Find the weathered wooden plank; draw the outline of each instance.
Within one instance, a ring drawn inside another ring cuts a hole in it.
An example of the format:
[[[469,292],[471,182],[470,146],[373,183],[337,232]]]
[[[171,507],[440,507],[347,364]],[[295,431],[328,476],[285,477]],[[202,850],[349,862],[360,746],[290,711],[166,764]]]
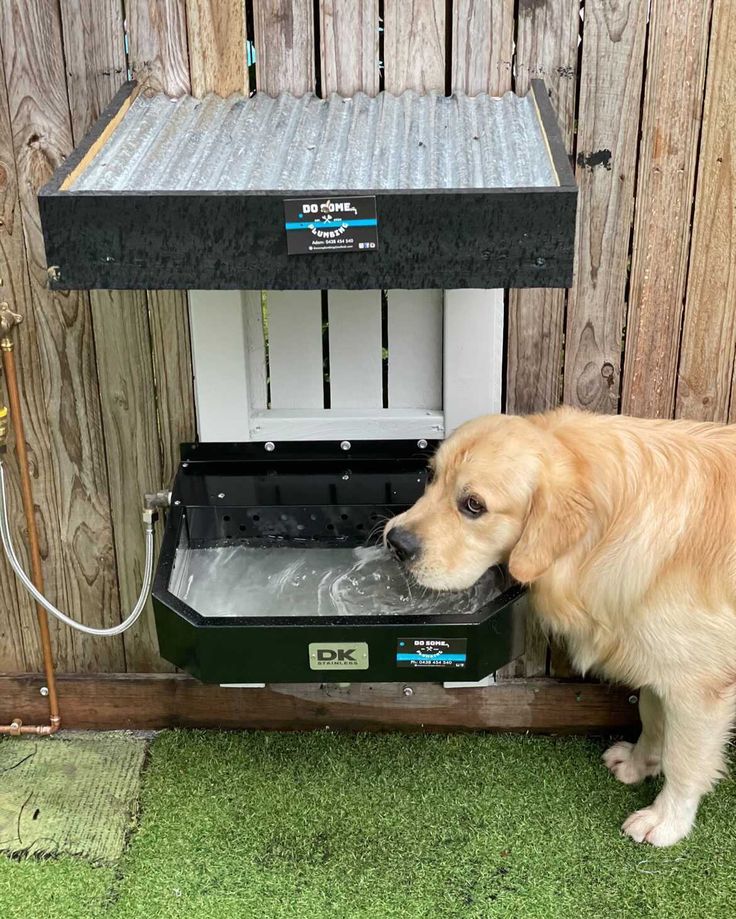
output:
[[[258,90],[275,96],[282,92],[289,92],[296,96],[301,96],[314,89],[315,78],[313,4],[310,0],[253,0],[256,55],[256,78]]]
[[[95,323],[95,346],[100,382],[100,392],[118,571],[120,604],[124,616],[132,609],[139,594],[145,562],[145,546],[141,517],[144,495],[161,487],[161,466],[149,324],[145,292],[127,292],[123,302],[118,291],[97,291],[92,301],[92,310]],[[136,672],[174,669],[159,658],[151,601],[135,627],[124,635],[126,667]]]
[[[709,32],[710,0],[653,0],[650,16],[646,87],[644,99],[633,246],[622,407],[627,414],[670,418],[674,409],[677,365],[690,238],[690,223]]]
[[[172,96],[180,96],[190,91],[189,67],[186,34],[186,19],[185,0],[124,0],[129,39],[129,62],[134,79],[148,84],[151,89],[164,92]]]
[[[68,101],[64,76],[62,42],[58,7],[39,0],[0,5],[0,18],[9,106],[18,171],[24,233],[29,262],[46,420],[50,439],[50,463],[44,458],[43,478],[55,482],[48,519],[57,518],[58,524],[42,529],[47,554],[51,554],[49,593],[72,613],[92,625],[111,625],[119,621],[116,569],[110,521],[110,506],[88,296],[77,293],[50,293],[46,288],[46,267],[35,194],[73,145]],[[73,655],[65,647],[57,654],[61,669],[95,670],[122,669],[123,663],[122,642],[119,638],[102,643],[83,640],[75,632],[71,640]],[[36,431],[45,419],[35,418]]]
[[[0,300],[8,303],[12,309],[27,317],[31,310],[31,298],[18,194],[18,181],[13,150],[7,96],[3,75],[4,71],[2,47],[0,42]],[[26,593],[19,588],[12,570],[5,560],[4,554],[0,552],[0,669],[15,671],[22,669],[41,669],[42,663],[37,628],[33,607]],[[13,532],[19,533],[23,517],[15,448],[15,430],[11,416],[5,466]],[[35,338],[31,343],[30,338],[36,333],[32,315],[30,325],[25,327],[15,337],[20,362],[21,340],[27,342],[22,354],[27,358],[30,351],[35,350]],[[27,539],[18,537],[15,542],[27,545]],[[42,489],[35,495],[43,500],[45,493]],[[1,401],[6,404],[4,393]]]
[[[506,410],[511,413],[529,413],[546,410],[558,404],[562,395],[562,354],[566,290],[527,289],[510,291],[508,321]],[[578,0],[539,4],[529,0],[521,0],[518,10],[515,89],[519,94],[528,93],[532,79],[543,78],[558,118],[567,150],[572,149],[575,114],[579,27],[580,21]],[[534,617],[530,617],[527,624],[525,655],[499,672],[498,678],[509,678],[522,675],[537,676],[545,673],[548,654],[548,643]]]
[[[736,4],[727,0],[715,0],[713,14],[699,161],[692,244],[677,390],[676,413],[678,417],[717,421],[729,420],[736,421],[736,405],[731,394],[736,344],[736,141],[734,133],[736,122],[736,99],[732,88],[736,85]]]
[[[247,93],[249,88],[246,58],[245,0],[186,0],[187,30],[192,94],[201,97],[212,91],[223,97],[235,92]]]
[[[320,11],[321,78],[323,94],[334,92],[349,97],[359,91],[375,97],[379,90],[379,37],[378,0],[321,0]]]
[[[187,295],[181,291],[148,291],[147,295],[161,455],[161,480],[163,485],[169,485],[179,462],[178,451],[180,442],[194,440],[195,420]],[[185,23],[185,0],[125,0],[131,68],[136,78],[147,80],[151,86],[175,96],[190,92],[189,59]]]
[[[161,487],[161,464],[146,293],[126,291],[91,291],[90,295],[107,467],[110,489],[114,544],[118,573],[118,593],[122,615],[126,615],[137,600],[145,559],[141,520],[142,494]],[[103,27],[98,27],[99,8],[94,0],[74,0],[73,5],[61,7],[67,70],[79,75],[72,120],[76,142],[87,132],[126,77],[124,56],[119,61],[123,33],[122,10],[118,4],[106,3]],[[158,657],[151,605],[137,626],[123,637],[127,668],[135,670],[173,669]],[[96,70],[99,61],[117,60],[117,66],[108,79],[101,80]],[[79,21],[89,24],[89,28],[79,31]]]
[[[91,127],[127,77],[127,69],[125,57],[123,16],[120,0],[67,0],[59,6],[62,20],[66,76],[74,142],[78,143],[86,132]]]
[[[452,51],[452,90],[461,90],[470,95],[485,93],[499,96],[511,88],[514,29],[514,0],[454,0],[453,7]]]
[[[397,94],[407,89],[413,89],[419,92],[435,90],[444,92],[445,82],[445,0],[384,0],[384,78],[386,90]]]
[[[153,361],[161,452],[162,486],[170,486],[179,462],[179,444],[194,441],[196,427],[194,404],[192,363],[189,322],[186,297],[183,293],[172,291],[148,291],[147,295],[153,354]]]
[[[262,689],[235,689],[202,684],[184,675],[62,675],[58,687],[64,701],[64,724],[71,729],[156,729],[175,727],[284,730],[309,729],[434,731],[467,730],[533,731],[539,733],[583,733],[595,730],[614,731],[638,724],[637,697],[628,691],[595,683],[561,682],[545,679],[508,682],[484,688],[444,689],[440,684],[422,683],[414,685],[412,695],[404,694],[404,683],[354,684],[346,688],[337,684],[275,685]],[[45,700],[38,693],[44,679],[36,674],[0,675],[0,721],[6,721],[23,705],[29,719],[43,720]]]
[[[509,291],[506,411],[513,413],[529,413],[545,410],[558,404],[562,395],[562,348],[566,292],[558,290],[528,289]],[[579,24],[579,2],[575,0],[541,4],[528,0],[520,0],[516,44],[516,91],[521,94],[528,92],[532,78],[542,78],[547,86],[568,150],[572,149],[576,91]],[[539,662],[528,675],[534,675],[543,663]]]
[[[578,196],[576,278],[569,295],[565,352],[564,401],[589,410],[613,413],[618,411],[622,339],[625,316],[625,294],[630,228],[632,213],[647,6],[646,0],[627,0],[613,5],[609,0],[594,0],[586,4],[581,66],[577,164]]]

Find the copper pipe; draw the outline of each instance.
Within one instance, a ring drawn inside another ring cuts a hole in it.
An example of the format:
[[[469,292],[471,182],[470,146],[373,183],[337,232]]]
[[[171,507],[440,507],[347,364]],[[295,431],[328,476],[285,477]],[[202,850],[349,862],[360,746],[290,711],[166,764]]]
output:
[[[17,375],[13,340],[7,335],[0,340],[3,369],[5,373],[11,421],[15,429],[15,441],[19,470],[24,513],[28,532],[32,578],[33,584],[40,592],[44,591],[43,575],[39,542],[35,516],[34,503]],[[40,605],[36,605],[48,696],[49,725],[25,725],[17,718],[9,725],[0,725],[0,734],[18,735],[23,734],[52,734],[59,730],[61,722],[58,701],[53,657],[47,612]]]

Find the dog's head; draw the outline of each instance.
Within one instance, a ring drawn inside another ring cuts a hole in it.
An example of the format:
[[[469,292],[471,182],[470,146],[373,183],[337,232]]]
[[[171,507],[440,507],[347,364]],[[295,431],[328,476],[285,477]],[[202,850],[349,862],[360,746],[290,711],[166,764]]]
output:
[[[507,562],[511,575],[524,584],[534,581],[586,534],[590,517],[590,502],[584,490],[585,475],[580,463],[546,426],[543,419],[497,415],[477,419],[463,426],[442,444],[430,465],[428,484],[424,495],[410,509],[388,522],[384,535],[388,546],[420,584],[437,590],[459,590],[471,586],[490,566]]]

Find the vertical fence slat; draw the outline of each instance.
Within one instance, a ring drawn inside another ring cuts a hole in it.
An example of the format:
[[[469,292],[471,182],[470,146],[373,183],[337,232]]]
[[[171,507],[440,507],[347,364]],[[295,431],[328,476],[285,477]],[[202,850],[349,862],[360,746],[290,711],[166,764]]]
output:
[[[445,291],[444,342],[444,405],[446,434],[472,416],[501,409],[503,349],[498,347],[504,336],[504,290],[459,289]],[[474,95],[483,92],[500,95],[511,87],[511,61],[513,53],[513,0],[492,3],[488,0],[456,0],[452,8],[452,90]]]
[[[384,0],[384,68],[385,90],[397,94],[411,88],[417,92],[444,91],[445,81],[445,0]]]
[[[258,90],[274,96],[285,91],[299,97],[314,89],[315,77],[313,6],[312,0],[253,0],[256,54],[256,78]]]
[[[118,575],[118,593],[123,614],[131,609],[138,596],[145,560],[145,552],[140,515],[143,494],[163,486],[148,311],[145,293],[128,291],[90,291],[90,298],[98,374],[102,425],[111,501],[111,516]],[[122,8],[112,0],[75,0],[61,6],[66,68],[75,93],[71,99],[74,142],[79,142],[126,78]],[[138,672],[172,669],[159,658],[151,603],[134,630],[123,635],[127,670]]]
[[[161,462],[161,480],[168,485],[179,463],[179,443],[193,440],[195,432],[194,401],[192,387],[192,362],[187,295],[182,291],[146,291],[148,307]],[[190,86],[185,0],[124,0],[128,29],[130,66],[135,78],[147,81],[152,88],[176,97],[189,92]],[[157,669],[165,669],[168,665],[161,661]]]
[[[19,174],[24,231],[28,256],[50,450],[50,464],[42,463],[38,478],[54,482],[48,517],[58,520],[43,535],[49,556],[49,594],[90,625],[105,626],[119,622],[116,568],[110,520],[110,500],[102,435],[97,372],[95,367],[89,300],[86,294],[48,292],[45,259],[35,193],[73,146],[58,6],[37,0],[0,4],[0,20],[12,129]],[[61,669],[99,671],[122,669],[124,661],[122,639],[90,643],[79,636],[56,633],[64,643],[57,654]],[[39,370],[23,362],[24,376]],[[44,419],[36,418],[35,425],[44,426]]]
[[[503,359],[504,317],[504,291],[500,289],[461,289],[444,291],[444,361],[443,404],[445,419],[445,435],[449,434],[462,423],[478,415],[501,412],[501,383]]]
[[[328,304],[331,408],[382,408],[382,341],[381,292],[376,290],[356,291],[330,290]]]
[[[564,397],[567,403],[593,411],[617,413],[619,399],[622,340],[625,317],[625,290],[633,200],[647,8],[647,0],[630,0],[614,5],[606,0],[586,2],[580,82],[577,152],[578,201],[575,281],[569,295],[565,350]]]
[[[204,442],[246,441],[250,439],[249,416],[249,399],[247,378],[245,313],[243,292],[237,291],[193,291],[189,293],[193,364],[195,380],[199,439]]]
[[[328,297],[331,408],[382,408],[382,328],[380,291],[351,291],[331,290]],[[377,0],[320,0],[321,67],[323,95],[335,92],[346,96],[361,91],[374,96],[379,90],[379,29]]]
[[[290,291],[274,290],[268,292],[268,317],[269,363],[271,383],[271,408],[276,409],[324,408],[321,291]]]
[[[0,299],[8,302],[10,306],[30,321],[15,339],[21,369],[29,367],[28,355],[35,351],[35,331],[20,208],[18,182],[12,139],[2,47],[0,42]],[[0,671],[11,672],[40,668],[42,662],[35,616],[29,597],[19,587],[4,554],[0,552]],[[6,467],[6,479],[10,504],[14,511],[11,518],[14,532],[25,534],[25,527],[20,526],[22,504],[15,455],[15,433],[11,416]],[[34,397],[41,397],[40,386],[33,386],[34,374],[22,389],[21,393],[28,429],[27,444],[32,460],[37,444],[33,424],[41,413]],[[36,499],[49,514],[49,491],[44,483],[35,481]],[[24,537],[18,550],[25,563],[27,541]]]
[[[681,349],[676,408],[677,416],[703,420],[723,421],[732,420],[736,420],[736,409],[731,394],[736,348],[736,145],[734,130],[736,123],[736,104],[734,93],[736,82],[736,5],[728,0],[715,0],[711,34],[693,229],[692,247]]]
[[[529,413],[546,410],[558,404],[562,394],[562,347],[566,292],[561,290],[528,289],[510,291],[509,303],[506,410],[511,413]],[[516,93],[523,94],[529,91],[531,79],[542,78],[549,91],[567,149],[572,152],[575,112],[580,9],[578,0],[561,0],[555,3],[540,4],[522,0],[519,6],[516,48]]]
[[[388,298],[388,408],[415,408],[437,410],[442,408],[442,351],[443,293],[439,290],[391,290],[387,292]]]
[[[628,414],[670,418],[674,409],[677,364],[690,237],[690,223],[709,31],[710,0],[655,0],[652,4],[635,219],[622,407]]]
[[[514,28],[514,0],[454,0],[453,7],[452,51],[452,90],[460,89],[469,95],[484,93],[499,95],[507,91],[511,86]]]
[[[186,0],[188,49],[192,94],[199,97],[212,92],[224,97],[234,92],[247,93],[249,88],[246,54],[245,0]]]
[[[374,97],[379,91],[379,29],[377,0],[323,0],[320,4],[320,30],[322,87],[324,95],[335,92],[341,95],[350,96],[360,91]]]
[[[566,291],[543,289],[510,290],[508,321],[506,411],[513,413],[530,413],[549,409],[558,403],[562,394],[562,350]],[[567,149],[572,151],[575,113],[580,12],[578,0],[565,0],[552,4],[538,4],[524,1],[519,4],[516,46],[516,93],[528,93],[532,78],[543,78],[549,91]],[[499,672],[498,678],[543,675],[546,671],[548,643],[534,616],[527,621],[525,657]]]
[[[123,300],[117,291],[97,291],[92,301],[92,310],[95,326],[95,348],[99,373],[103,428],[110,485],[114,539],[118,570],[120,604],[125,616],[131,610],[139,594],[145,562],[145,549],[141,519],[142,495],[162,486],[161,462],[156,419],[156,396],[154,384],[149,326],[145,291],[125,292]],[[134,672],[150,672],[174,669],[160,659],[150,598],[145,612],[134,628],[124,634],[126,668]],[[155,548],[161,543],[159,531]]]

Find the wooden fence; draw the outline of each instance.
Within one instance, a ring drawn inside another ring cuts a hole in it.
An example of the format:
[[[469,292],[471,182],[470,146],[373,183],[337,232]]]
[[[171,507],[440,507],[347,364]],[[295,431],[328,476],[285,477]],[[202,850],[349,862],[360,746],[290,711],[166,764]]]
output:
[[[0,293],[25,319],[16,336],[48,595],[91,625],[113,625],[132,604],[143,571],[139,508],[141,492],[170,483],[180,442],[194,437],[195,427],[187,304],[183,292],[49,292],[35,193],[83,135],[129,74],[171,94],[239,91],[343,93],[414,90],[526,92],[533,77],[545,79],[577,172],[579,197],[575,282],[570,291],[518,290],[506,294],[505,405],[508,412],[530,412],[565,402],[595,411],[736,421],[736,148],[734,144],[736,65],[736,0],[485,0],[15,0],[0,3]],[[71,673],[162,671],[150,615],[123,638],[93,640],[51,625],[59,670]],[[32,607],[0,559],[0,672],[36,672],[41,662]],[[534,676],[565,669],[533,633],[524,659],[505,674]],[[246,43],[255,46],[255,68],[246,68]],[[14,476],[12,501],[21,506]]]

